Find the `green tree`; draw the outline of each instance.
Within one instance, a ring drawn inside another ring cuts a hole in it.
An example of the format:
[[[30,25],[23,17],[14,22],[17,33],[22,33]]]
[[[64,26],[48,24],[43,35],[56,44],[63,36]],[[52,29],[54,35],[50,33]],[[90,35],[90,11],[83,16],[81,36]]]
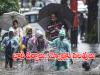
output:
[[[0,15],[2,15],[4,13],[14,11],[19,11],[19,0],[0,0]]]

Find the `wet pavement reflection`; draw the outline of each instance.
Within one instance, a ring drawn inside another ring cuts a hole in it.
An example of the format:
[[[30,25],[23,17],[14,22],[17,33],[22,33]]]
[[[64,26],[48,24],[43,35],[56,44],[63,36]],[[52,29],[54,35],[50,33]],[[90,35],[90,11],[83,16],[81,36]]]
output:
[[[69,69],[65,70],[57,71],[52,71],[48,70],[50,71],[39,70],[35,70],[31,69],[33,68],[31,65],[31,68],[28,64],[24,63],[23,66],[21,62],[18,62],[14,63],[14,69],[10,70],[12,69],[5,69],[4,66],[4,61],[0,61],[0,75],[100,75],[100,58],[96,58],[93,62],[91,66],[91,70],[89,71],[84,71],[84,69],[82,67],[82,63],[83,61],[79,59],[75,60],[73,60],[74,62]],[[77,50],[79,53],[86,52],[92,52],[98,54],[100,53],[100,44],[93,44],[81,43],[83,42],[79,40],[78,42],[78,46]],[[87,61],[90,62],[90,61],[91,60]],[[32,65],[34,65],[33,63]]]

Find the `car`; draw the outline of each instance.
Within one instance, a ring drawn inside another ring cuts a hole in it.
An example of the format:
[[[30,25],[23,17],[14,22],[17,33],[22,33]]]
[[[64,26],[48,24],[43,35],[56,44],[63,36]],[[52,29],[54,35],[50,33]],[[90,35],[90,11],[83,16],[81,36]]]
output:
[[[25,17],[28,23],[36,23],[38,21],[38,17],[39,11],[37,10],[35,11],[31,11],[23,13],[23,14]]]

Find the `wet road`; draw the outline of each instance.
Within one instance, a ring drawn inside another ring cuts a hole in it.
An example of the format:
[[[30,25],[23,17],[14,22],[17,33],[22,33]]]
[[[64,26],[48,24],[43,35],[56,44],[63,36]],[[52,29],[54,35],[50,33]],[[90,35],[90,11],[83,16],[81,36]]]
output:
[[[99,53],[100,55],[100,44],[93,44],[83,43],[80,39],[80,35],[78,38],[78,52],[90,52]]]
[[[82,67],[81,66],[82,62],[79,60],[75,60],[73,66],[72,64],[70,68],[66,70],[56,71],[57,72],[53,71],[50,71],[36,70],[31,69],[28,65],[25,64],[25,66],[24,64],[22,68],[21,63],[17,63],[16,66],[14,64],[15,69],[11,70],[9,69],[5,70],[7,69],[4,69],[4,63],[1,63],[0,66],[0,75],[100,75],[100,65],[99,64],[100,64],[99,60],[100,62],[100,59],[96,59],[92,64],[92,69],[89,71],[84,71]],[[98,65],[99,65],[98,67],[97,65]]]
[[[36,69],[34,71],[33,66],[29,66],[29,65],[24,63],[22,67],[22,63],[20,62],[15,63],[14,66],[15,68],[11,70],[9,69],[6,70],[4,67],[4,61],[0,62],[0,75],[100,75],[100,58],[96,58],[93,62],[91,66],[91,70],[89,71],[84,71],[84,70],[81,65],[82,65],[82,63],[83,61],[79,59],[75,60],[74,59],[74,63],[73,66],[72,64],[70,68],[66,70],[56,71],[47,71]],[[100,52],[100,43],[99,45],[97,44],[91,44],[91,45],[86,43],[82,43],[79,39],[78,44],[78,50],[77,48],[78,52],[82,53],[83,52],[94,52],[99,54]]]

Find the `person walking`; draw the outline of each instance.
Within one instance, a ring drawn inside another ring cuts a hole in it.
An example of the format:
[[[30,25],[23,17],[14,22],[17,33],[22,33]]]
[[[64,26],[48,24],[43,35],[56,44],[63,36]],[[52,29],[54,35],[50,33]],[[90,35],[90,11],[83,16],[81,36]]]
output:
[[[84,36],[85,30],[85,19],[83,13],[80,13],[79,20],[80,32],[80,38],[82,41]]]
[[[67,41],[69,40],[65,38],[66,36],[65,29],[63,28],[62,27],[59,33],[59,37],[55,39],[51,42],[48,43],[53,47],[57,49],[54,51],[59,54],[66,52],[72,53],[71,52],[71,45],[69,41]],[[71,63],[73,63],[71,58],[69,61],[68,59],[63,61],[56,60],[55,67],[56,65],[56,70],[59,71],[62,66],[66,69],[68,69],[71,61]]]
[[[58,37],[59,31],[60,30],[62,26],[62,22],[60,22],[57,16],[58,15],[54,13],[50,15],[50,22],[47,27],[46,34],[47,39],[49,40],[53,40]]]
[[[26,54],[28,51],[29,50],[27,46],[28,45],[28,41],[31,37],[32,39],[32,27],[30,26],[28,26],[25,31],[26,33],[26,35],[22,37],[22,42],[20,48],[21,51],[23,51],[25,56],[26,56]],[[28,63],[27,59],[25,58],[26,63]],[[23,60],[22,63],[23,65]]]
[[[46,50],[47,48],[47,43],[43,33],[42,34],[41,30],[36,30],[36,34],[31,37],[28,41],[27,46],[28,50],[30,50],[31,48],[32,52],[42,52]]]
[[[5,37],[2,42],[2,46],[4,47],[5,51],[5,68],[9,68],[8,67],[9,64],[10,68],[13,68],[13,60],[12,56],[14,52],[14,50],[15,52],[19,45],[18,44],[18,43],[14,37],[14,31],[13,30],[9,30],[9,36]]]
[[[22,44],[22,40],[21,42],[23,36],[23,32],[22,28],[18,25],[18,21],[16,19],[12,21],[14,22],[13,23],[12,27],[9,28],[9,30],[13,30],[14,32],[14,36],[16,40],[17,40],[19,44],[19,48],[20,48]],[[20,50],[17,50],[18,53]]]

